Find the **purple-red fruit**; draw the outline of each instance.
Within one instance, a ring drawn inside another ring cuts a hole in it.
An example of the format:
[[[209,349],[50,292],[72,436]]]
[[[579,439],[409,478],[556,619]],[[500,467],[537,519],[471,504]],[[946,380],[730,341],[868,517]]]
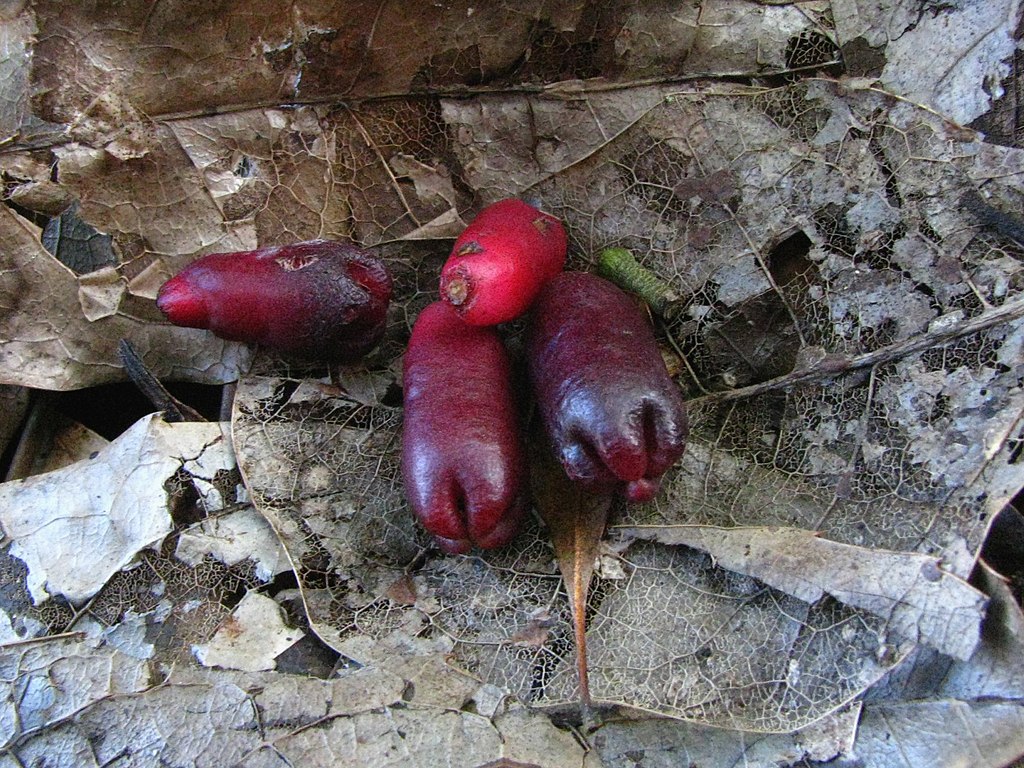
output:
[[[207,329],[222,338],[259,344],[293,357],[350,363],[368,352],[378,343],[384,332],[392,287],[391,278],[382,262],[353,244],[321,240],[243,252],[212,254],[198,258],[160,288],[156,304],[175,325]]]
[[[516,534],[526,510],[526,461],[518,427],[507,353],[493,328],[470,326],[462,321],[451,306],[439,301],[425,307],[416,320],[403,361],[404,419],[402,442],[402,472],[408,500],[416,517],[447,553],[464,553],[473,547],[492,548],[504,545]]]
[[[633,300],[612,283],[589,273],[565,272],[547,283],[535,301],[527,341],[529,374],[545,429],[569,477],[594,490],[619,490],[630,501],[649,501],[658,489],[661,476],[683,453],[688,429],[685,404],[680,389],[669,376],[650,326]]]
[[[456,241],[452,251],[441,272],[440,289],[442,299],[455,307],[463,320],[473,325],[494,325],[514,319],[526,311],[544,283],[562,270],[566,259],[567,241],[565,230],[558,219],[519,200],[509,198],[492,204],[479,213]]]

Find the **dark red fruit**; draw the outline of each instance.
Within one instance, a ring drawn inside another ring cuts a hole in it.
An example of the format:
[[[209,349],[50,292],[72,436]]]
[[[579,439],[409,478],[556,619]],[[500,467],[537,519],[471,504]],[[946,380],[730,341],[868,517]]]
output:
[[[441,298],[455,307],[464,321],[473,325],[494,325],[514,319],[527,310],[545,281],[557,275],[564,267],[567,245],[566,233],[559,220],[517,199],[504,199],[482,210],[455,242],[452,252],[442,269],[440,281]]]
[[[504,545],[515,535],[526,510],[525,487],[526,465],[511,385],[509,359],[494,329],[470,326],[461,321],[453,309],[443,302],[435,302],[419,313],[404,359],[404,420],[402,444],[402,472],[410,507],[441,548],[450,553],[463,553],[474,547],[492,548]]]
[[[333,241],[313,241],[243,252],[210,254],[197,259],[161,287],[156,304],[175,325],[207,329],[224,339],[256,343],[294,357],[348,363],[371,351],[383,335],[392,286],[390,275],[380,261],[355,245]]]
[[[545,429],[569,477],[595,490],[617,489],[631,501],[647,501],[657,492],[662,474],[683,454],[688,429],[685,405],[680,389],[669,377],[649,324],[631,298],[613,284],[589,273],[565,272],[547,283],[535,301],[527,341],[529,374]]]

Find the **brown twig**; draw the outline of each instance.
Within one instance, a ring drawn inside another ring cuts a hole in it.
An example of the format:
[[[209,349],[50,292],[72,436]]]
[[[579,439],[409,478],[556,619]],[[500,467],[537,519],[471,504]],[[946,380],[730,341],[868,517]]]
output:
[[[208,421],[200,413],[171,395],[155,376],[147,369],[141,358],[127,339],[121,339],[118,346],[118,355],[127,375],[135,385],[163,414],[165,421],[172,422],[195,421]]]
[[[81,639],[86,636],[86,632],[82,631],[71,631],[54,634],[14,640],[0,643],[0,648],[7,649],[36,644],[40,644],[67,639]]]
[[[35,463],[45,447],[48,447],[53,438],[55,421],[54,406],[55,393],[40,390],[33,393],[30,407],[8,467],[3,479],[8,481],[26,478],[32,474]]]
[[[854,356],[835,354],[826,355],[813,363],[784,375],[746,387],[708,394],[689,400],[690,405],[714,405],[719,403],[749,398],[774,391],[784,390],[813,381],[829,378],[897,359],[1024,317],[1024,296],[985,311],[974,317],[958,323],[938,326],[920,335],[884,346],[870,352]]]

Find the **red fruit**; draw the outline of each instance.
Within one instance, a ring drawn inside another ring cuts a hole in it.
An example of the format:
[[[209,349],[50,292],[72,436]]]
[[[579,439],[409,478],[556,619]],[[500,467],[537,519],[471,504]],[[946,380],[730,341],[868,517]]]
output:
[[[567,237],[559,220],[517,199],[504,199],[482,210],[455,242],[452,252],[442,269],[440,281],[441,298],[455,307],[464,321],[473,325],[493,325],[511,320],[522,314],[531,304],[544,282],[561,272],[566,258]]]
[[[364,250],[347,243],[320,240],[244,252],[211,254],[197,259],[161,287],[156,304],[175,325],[207,329],[224,339],[257,343],[294,357],[349,363],[370,351],[383,336],[392,283],[384,264]]]
[[[408,499],[413,512],[442,549],[450,553],[467,552],[473,545],[490,549],[504,545],[515,535],[525,512],[525,454],[519,434],[508,357],[494,329],[470,326],[461,321],[453,309],[443,302],[434,302],[422,311],[416,321],[404,360],[404,421],[402,443],[402,472]]]
[[[685,404],[680,390],[668,374],[651,329],[635,303],[615,285],[593,274],[567,271],[548,282],[535,301],[527,341],[528,366],[542,421],[569,477],[596,490],[618,489],[631,501],[647,501],[657,492],[662,474],[683,454],[688,429]]]

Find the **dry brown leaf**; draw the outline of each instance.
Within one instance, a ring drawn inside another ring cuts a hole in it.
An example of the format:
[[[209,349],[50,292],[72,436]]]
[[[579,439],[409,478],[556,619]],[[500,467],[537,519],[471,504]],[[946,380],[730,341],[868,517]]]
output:
[[[225,223],[245,235],[245,247],[319,239],[343,239],[351,235],[350,206],[344,185],[351,182],[338,172],[336,131],[322,118],[323,110],[306,107],[289,110],[256,110],[176,121],[170,126],[176,139],[201,177],[203,185]],[[178,251],[191,252],[190,244],[183,242]]]
[[[735,0],[721,0],[667,14],[663,10],[625,4],[597,12],[582,3],[547,5],[541,2],[394,6],[369,2],[344,5],[268,0],[237,6],[185,11],[174,3],[154,10],[143,2],[130,2],[117,10],[77,7],[50,0],[36,4],[21,17],[41,30],[34,52],[33,86],[41,95],[38,111],[43,119],[71,126],[74,139],[99,144],[116,142],[133,150],[145,145],[144,119],[223,109],[228,112],[255,105],[349,99],[448,89],[523,86],[602,76],[622,82],[648,77],[751,73],[784,69],[794,63],[794,47],[804,52],[797,64],[834,62],[837,50],[826,34],[828,3],[767,6],[755,12]],[[179,23],[182,13],[190,13],[187,29]]]
[[[43,454],[33,466],[31,474],[41,474],[65,467],[96,455],[111,442],[86,426],[55,413],[53,434],[49,450]]]
[[[31,74],[32,41],[36,30],[34,20],[30,14],[15,15],[3,8],[0,12],[0,146],[17,137],[29,112],[29,85]]]
[[[531,473],[531,488],[536,509],[547,527],[572,611],[581,704],[586,714],[591,704],[586,643],[586,617],[589,589],[599,555],[612,500],[610,495],[587,492],[569,479],[557,462],[546,441],[537,433],[532,452]]]
[[[552,175],[586,159],[595,149],[612,141],[663,100],[663,91],[657,88],[632,88],[627,92],[594,93],[570,101],[545,95],[518,98],[483,96],[471,101],[442,100],[443,118],[454,134],[453,150],[457,153],[465,179],[488,202],[520,194]]]
[[[169,379],[186,378],[213,384],[235,379],[249,365],[250,351],[242,345],[217,339],[207,332],[176,327],[155,321],[157,312],[151,301],[136,303],[125,291],[125,284],[116,277],[101,294],[103,302],[97,303],[94,294],[85,305],[97,309],[92,320],[83,310],[81,283],[70,270],[45,251],[30,224],[5,206],[0,209],[0,234],[5,244],[0,260],[0,349],[4,361],[0,374],[4,383],[52,390],[72,389],[121,379],[122,375],[116,349],[119,339],[128,337],[156,376]],[[116,311],[110,313],[110,305],[116,303]]]

